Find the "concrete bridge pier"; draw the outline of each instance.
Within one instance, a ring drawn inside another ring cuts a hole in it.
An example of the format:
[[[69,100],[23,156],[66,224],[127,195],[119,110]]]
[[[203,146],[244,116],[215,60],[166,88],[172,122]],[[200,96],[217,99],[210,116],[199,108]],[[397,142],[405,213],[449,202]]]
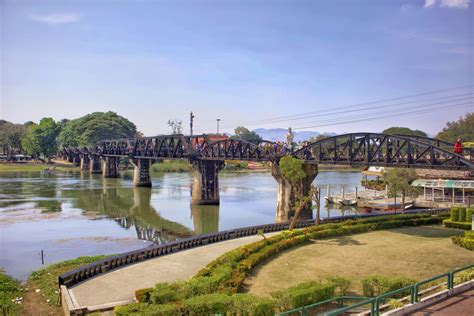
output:
[[[105,157],[103,165],[103,176],[107,178],[115,178],[119,176],[119,172],[118,168],[119,162],[119,158],[117,157]]]
[[[89,156],[90,162],[90,172],[93,174],[102,174],[102,166],[101,157],[97,155],[91,155]]]
[[[193,174],[192,197],[192,204],[205,205],[216,205],[220,204],[219,195],[218,172],[224,167],[224,162],[215,160],[197,160],[192,163]]]
[[[81,159],[80,166],[81,171],[89,170],[90,168],[90,159],[88,155],[84,155],[84,156],[79,159]]]
[[[78,167],[81,165],[81,158],[79,154],[73,154],[73,158],[72,160],[73,166]]]
[[[272,169],[272,175],[278,183],[277,205],[276,220],[278,222],[283,222],[291,220],[295,213],[296,190],[289,181],[282,174],[280,168],[277,164],[273,164]],[[302,180],[303,184],[303,194],[307,196],[310,191],[310,188],[313,181],[316,177],[318,173],[318,165],[312,164],[304,164],[303,169],[307,176]],[[311,205],[309,204],[300,212],[300,219],[312,219],[312,212]]]
[[[133,182],[135,187],[151,187],[152,185],[150,172],[150,168],[152,164],[152,161],[148,159],[132,159],[130,160],[134,168],[134,177]]]

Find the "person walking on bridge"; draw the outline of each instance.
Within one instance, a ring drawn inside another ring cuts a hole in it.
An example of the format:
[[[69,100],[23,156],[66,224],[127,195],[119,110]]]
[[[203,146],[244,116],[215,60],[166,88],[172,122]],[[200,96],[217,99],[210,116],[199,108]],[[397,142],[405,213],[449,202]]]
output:
[[[454,150],[453,148],[454,153],[458,154],[462,154],[463,150],[462,143],[460,138],[458,138],[454,146]]]

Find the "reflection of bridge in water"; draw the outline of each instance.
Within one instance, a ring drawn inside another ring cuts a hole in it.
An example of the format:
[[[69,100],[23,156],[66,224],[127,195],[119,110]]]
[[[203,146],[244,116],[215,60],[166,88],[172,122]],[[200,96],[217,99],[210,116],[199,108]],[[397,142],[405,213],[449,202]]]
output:
[[[218,232],[218,224],[219,210],[218,206],[191,206],[191,210],[194,222],[195,228],[194,232],[190,229],[178,223],[162,218],[151,204],[152,190],[149,188],[133,188],[107,187],[107,180],[103,179],[103,188],[95,189],[94,188],[78,191],[63,191],[64,196],[72,198],[74,207],[85,210],[87,213],[91,213],[99,215],[103,214],[110,218],[114,219],[117,224],[126,229],[130,229],[134,227],[138,239],[152,241],[159,244],[165,242],[191,236],[190,235],[214,232]]]
[[[309,144],[294,152],[290,152],[272,142],[264,141],[253,143],[236,139],[226,139],[210,143],[206,135],[191,136],[177,135],[168,135],[128,139],[121,139],[104,141],[93,147],[83,148],[65,148],[57,154],[70,162],[80,163],[83,170],[103,173],[104,177],[117,177],[119,173],[118,168],[121,159],[126,158],[135,166],[134,181],[135,186],[151,186],[150,165],[164,159],[187,159],[193,167],[194,179],[192,190],[192,204],[219,204],[219,190],[218,173],[222,168],[225,160],[267,161],[272,163],[272,174],[278,183],[277,220],[288,220],[293,214],[293,206],[295,199],[295,188],[282,174],[279,167],[279,160],[287,154],[303,160],[306,176],[303,180],[303,194],[308,194],[311,184],[318,174],[318,164],[325,164],[359,166],[375,166],[474,171],[473,152],[467,149],[459,155],[452,152],[452,144],[440,140],[423,137],[417,137],[371,133],[351,133],[328,138]],[[304,218],[312,215],[309,206],[303,213]]]

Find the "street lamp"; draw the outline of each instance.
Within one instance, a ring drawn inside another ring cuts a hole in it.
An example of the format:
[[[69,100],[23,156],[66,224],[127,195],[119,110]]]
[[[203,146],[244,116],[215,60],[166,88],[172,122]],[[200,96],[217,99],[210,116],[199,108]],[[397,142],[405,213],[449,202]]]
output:
[[[219,135],[219,122],[222,120],[219,118],[216,119],[217,123],[217,135]]]

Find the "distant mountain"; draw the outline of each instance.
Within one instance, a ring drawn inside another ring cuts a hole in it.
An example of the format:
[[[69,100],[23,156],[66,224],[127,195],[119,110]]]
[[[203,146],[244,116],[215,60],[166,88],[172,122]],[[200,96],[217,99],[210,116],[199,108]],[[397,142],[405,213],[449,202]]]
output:
[[[271,129],[260,128],[252,130],[265,140],[274,141],[286,141],[286,136],[289,130],[280,128]],[[321,134],[320,132],[316,131],[293,131],[294,135],[294,141],[296,142],[305,141],[312,137],[315,137]],[[324,133],[332,136],[337,134],[335,133]]]

